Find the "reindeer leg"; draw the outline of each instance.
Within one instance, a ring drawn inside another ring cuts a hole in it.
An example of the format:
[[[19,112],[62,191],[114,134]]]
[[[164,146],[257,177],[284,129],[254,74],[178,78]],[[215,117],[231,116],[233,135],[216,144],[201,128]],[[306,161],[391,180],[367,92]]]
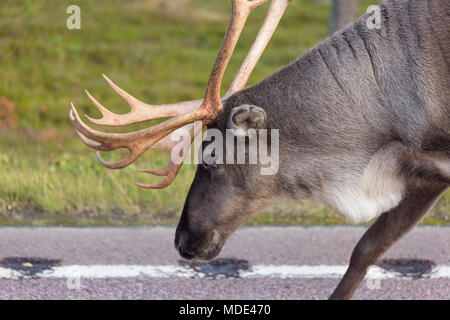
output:
[[[377,262],[380,257],[397,241],[417,224],[433,206],[447,188],[448,184],[441,184],[429,183],[425,185],[410,187],[406,196],[396,208],[382,214],[363,236],[354,249],[350,260],[350,264],[344,276],[330,298],[334,300],[346,299],[350,299],[364,277],[369,267]]]

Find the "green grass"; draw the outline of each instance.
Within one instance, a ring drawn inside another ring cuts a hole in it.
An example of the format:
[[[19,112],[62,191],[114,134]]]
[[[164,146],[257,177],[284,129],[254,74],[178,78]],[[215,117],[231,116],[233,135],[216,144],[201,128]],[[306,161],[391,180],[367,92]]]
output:
[[[167,154],[153,151],[126,169],[115,171],[105,169],[96,162],[94,151],[87,149],[75,136],[67,117],[69,102],[73,101],[81,113],[99,115],[83,94],[83,89],[87,88],[106,106],[115,112],[127,112],[127,106],[106,84],[100,76],[104,72],[123,88],[145,101],[157,104],[202,97],[209,74],[227,25],[230,11],[229,1],[215,0],[82,0],[1,0],[0,5],[0,97],[6,97],[16,112],[8,116],[14,125],[7,125],[0,108],[0,224],[30,224],[105,225],[172,224],[176,222],[195,170],[194,166],[184,166],[174,183],[168,189],[152,191],[140,189],[134,186],[135,181],[150,182],[156,178],[134,172],[139,168],[164,166]],[[312,1],[296,0],[290,6],[280,26],[250,80],[249,84],[254,84],[290,62],[309,48],[326,38],[328,27],[329,6]],[[267,208],[248,223],[267,224],[341,224],[347,222],[328,207],[309,201],[290,201],[282,200]],[[228,86],[247,52],[266,11],[259,8],[250,18],[224,78],[224,91]],[[450,213],[450,197],[447,193],[425,223],[447,224]],[[77,4],[81,7],[82,30],[68,30],[66,26],[66,7],[71,4]],[[373,1],[361,1],[361,13]],[[144,126],[130,126],[130,130]]]

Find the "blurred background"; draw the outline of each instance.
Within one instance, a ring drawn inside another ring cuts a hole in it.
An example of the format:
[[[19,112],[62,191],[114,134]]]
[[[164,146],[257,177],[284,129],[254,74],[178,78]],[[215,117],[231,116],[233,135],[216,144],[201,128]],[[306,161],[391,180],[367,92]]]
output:
[[[87,88],[101,103],[115,112],[125,113],[128,107],[107,85],[101,77],[102,72],[106,74],[121,87],[145,102],[159,104],[199,98],[203,96],[209,74],[224,35],[231,10],[230,1],[219,0],[1,0],[0,8],[0,224],[7,225],[25,224],[40,225],[160,225],[176,223],[195,170],[194,165],[185,165],[174,183],[167,189],[150,191],[135,187],[134,182],[154,182],[154,177],[136,173],[135,169],[163,167],[169,156],[163,151],[151,151],[128,168],[116,171],[105,169],[96,161],[95,152],[84,146],[76,136],[68,119],[69,104],[72,100],[79,111],[96,117],[100,115],[84,95],[83,89]],[[379,4],[377,0],[293,0],[271,42],[250,79],[249,85],[254,84],[281,68],[327,37],[329,33],[365,12],[369,5]],[[248,223],[253,224],[346,224],[345,220],[328,207],[308,200],[296,201],[282,199],[274,203]],[[251,15],[225,76],[223,87],[225,91],[244,58],[265,15],[266,4]],[[449,224],[450,210],[450,197],[448,193],[425,220],[425,224]],[[67,6],[77,4],[81,10],[81,30],[69,30],[66,26]],[[103,155],[107,159],[119,158],[121,153]],[[145,127],[149,123],[130,127],[126,130]]]

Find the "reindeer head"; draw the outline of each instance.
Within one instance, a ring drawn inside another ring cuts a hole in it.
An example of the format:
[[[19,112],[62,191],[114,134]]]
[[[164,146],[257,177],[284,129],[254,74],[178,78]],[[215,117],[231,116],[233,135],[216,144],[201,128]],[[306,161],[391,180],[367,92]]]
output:
[[[112,151],[123,147],[129,150],[128,156],[117,162],[108,162],[102,159],[97,151],[97,157],[100,163],[107,168],[118,169],[128,166],[150,148],[165,148],[185,158],[190,145],[203,126],[216,126],[223,131],[227,127],[244,131],[252,128],[259,129],[265,125],[265,115],[263,110],[255,106],[237,106],[230,112],[224,112],[224,105],[231,95],[243,89],[291,0],[272,0],[267,16],[252,47],[226,95],[222,99],[220,93],[222,78],[249,14],[268,0],[232,0],[233,9],[228,29],[211,73],[204,99],[167,105],[148,105],[133,97],[117,86],[109,78],[103,76],[113,90],[130,105],[131,111],[126,114],[115,114],[104,107],[86,91],[87,96],[103,115],[101,119],[86,118],[97,125],[122,126],[155,119],[170,117],[170,119],[152,127],[130,133],[107,133],[93,130],[82,121],[71,103],[70,118],[75,129],[80,138],[87,146],[100,151]],[[184,207],[180,222],[177,228],[175,243],[182,257],[209,259],[217,255],[227,237],[236,229],[271,196],[266,186],[270,184],[270,178],[263,178],[256,172],[258,165],[201,163],[198,168]],[[166,187],[174,180],[182,164],[174,162],[172,158],[164,168],[139,170],[158,176],[166,176],[160,182],[150,185],[137,183],[141,188],[158,189]],[[172,141],[171,136],[182,132],[188,132],[190,139],[184,139],[182,143]],[[201,122],[202,126],[194,126],[195,121]],[[220,122],[228,125],[220,127]],[[261,186],[255,189],[255,185]]]

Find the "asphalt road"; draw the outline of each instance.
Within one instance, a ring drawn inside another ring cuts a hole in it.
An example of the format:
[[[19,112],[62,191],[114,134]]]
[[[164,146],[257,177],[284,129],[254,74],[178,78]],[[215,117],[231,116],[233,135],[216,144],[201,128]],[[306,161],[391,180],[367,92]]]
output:
[[[353,247],[366,229],[361,227],[266,227],[242,228],[229,239],[218,258],[211,264],[188,264],[180,259],[173,246],[174,228],[9,228],[0,228],[0,299],[326,299],[338,283],[340,274],[345,268]],[[354,299],[450,299],[450,227],[418,227],[392,248],[384,258],[388,260],[363,282],[355,295]],[[387,272],[381,277],[376,276],[381,272]]]

